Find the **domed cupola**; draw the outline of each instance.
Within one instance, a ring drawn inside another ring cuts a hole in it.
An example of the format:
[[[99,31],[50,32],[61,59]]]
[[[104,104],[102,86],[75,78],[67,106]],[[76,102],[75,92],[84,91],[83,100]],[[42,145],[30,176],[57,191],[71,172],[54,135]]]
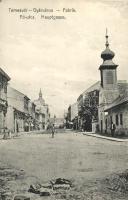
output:
[[[106,32],[106,37],[105,35],[106,39],[106,45],[105,43],[106,49],[101,53],[101,57],[104,61],[107,60],[113,59],[113,58],[115,55],[115,53],[109,49],[109,44],[108,40],[107,29]]]
[[[106,45],[105,43],[106,48],[101,54],[101,58],[103,59],[103,63],[101,64],[99,68],[101,72],[101,86],[105,88],[110,88],[108,89],[116,87],[117,80],[116,69],[118,65],[115,64],[112,59],[114,58],[115,54],[114,52],[109,49],[109,45],[108,38],[107,29],[106,32]]]
[[[106,48],[101,54],[101,58],[103,59],[103,63],[100,67],[99,69],[105,68],[109,68],[113,67],[114,68],[118,66],[115,64],[114,63],[112,60],[114,58],[115,54],[114,52],[110,50],[109,45],[107,31],[106,29],[106,37],[105,35],[106,39],[106,45],[105,43]]]
[[[108,45],[105,50],[101,53],[101,57],[104,61],[107,60],[113,59],[113,58],[115,55],[115,53],[109,49]]]

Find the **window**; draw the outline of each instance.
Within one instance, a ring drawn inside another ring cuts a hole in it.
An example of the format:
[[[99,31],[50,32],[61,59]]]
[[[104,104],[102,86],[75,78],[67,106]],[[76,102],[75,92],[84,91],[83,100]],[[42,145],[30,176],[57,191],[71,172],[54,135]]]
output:
[[[7,93],[7,84],[4,84],[4,93]]]
[[[123,125],[123,114],[120,114],[120,125]]]
[[[110,121],[112,125],[112,116],[110,116]]]
[[[107,117],[105,121],[105,127],[106,125],[105,130],[106,128],[105,132],[107,133],[107,126],[108,122],[107,121]]]
[[[116,117],[116,125],[119,125],[118,116],[117,114]]]

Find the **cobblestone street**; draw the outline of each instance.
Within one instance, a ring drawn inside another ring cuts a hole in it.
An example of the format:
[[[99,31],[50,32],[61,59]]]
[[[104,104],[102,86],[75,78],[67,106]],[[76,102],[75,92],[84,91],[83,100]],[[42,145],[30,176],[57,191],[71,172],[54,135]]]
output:
[[[121,172],[128,168],[128,142],[118,142],[110,141],[83,135],[79,133],[67,132],[65,133],[56,133],[55,138],[51,138],[51,134],[33,134],[29,135],[25,134],[17,138],[3,141],[2,139],[0,142],[0,161],[8,166],[11,166],[20,170],[24,170],[27,175],[31,177],[36,177],[42,182],[48,181],[52,179],[60,177],[72,180],[80,187],[84,184],[88,184],[97,180],[102,179],[112,173]]]

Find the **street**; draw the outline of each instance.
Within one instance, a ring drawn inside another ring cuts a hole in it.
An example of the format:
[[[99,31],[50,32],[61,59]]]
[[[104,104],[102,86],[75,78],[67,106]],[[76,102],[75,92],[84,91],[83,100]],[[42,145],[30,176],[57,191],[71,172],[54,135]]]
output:
[[[73,180],[77,185],[81,185],[84,183],[92,182],[98,179],[102,179],[111,174],[111,173],[122,172],[128,168],[128,142],[118,142],[110,141],[83,135],[82,133],[75,133],[70,131],[66,131],[66,133],[56,133],[55,138],[51,138],[51,134],[29,134],[21,135],[20,137],[8,140],[0,140],[0,162],[13,167],[24,170],[27,175],[36,177],[40,179],[40,181],[45,182],[58,177],[69,179]]]

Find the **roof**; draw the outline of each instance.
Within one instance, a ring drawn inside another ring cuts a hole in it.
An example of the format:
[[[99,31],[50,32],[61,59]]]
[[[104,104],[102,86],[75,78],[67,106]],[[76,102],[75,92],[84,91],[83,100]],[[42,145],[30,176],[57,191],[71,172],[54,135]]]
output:
[[[81,94],[80,95],[77,100],[78,102],[86,93],[96,90],[100,90],[100,81],[98,81],[92,85]]]
[[[118,83],[118,89],[120,94],[122,95],[126,93],[127,90],[128,92],[128,82],[125,80],[119,80]]]
[[[13,106],[14,111],[15,111],[21,114],[25,115],[26,113],[22,111],[21,111],[18,109],[14,107]]]
[[[113,90],[110,90],[108,94],[108,91],[104,92],[105,103],[110,104],[116,99],[119,94],[118,90],[117,89],[114,93]]]
[[[84,94],[88,92],[90,92],[94,90],[99,90],[100,88],[100,81],[97,81],[96,83],[92,85],[87,89],[82,93]]]
[[[117,66],[112,60],[105,60],[102,65],[100,65],[99,69],[113,69],[117,68],[118,64]]]
[[[104,92],[104,98],[106,103],[110,105],[120,96],[123,96],[121,97],[125,96],[128,90],[128,85],[127,81],[123,80],[119,80],[117,84],[117,89],[116,89],[114,93],[113,90],[114,89],[108,90],[110,91],[106,90]]]
[[[2,68],[0,68],[0,73],[9,81],[11,78],[4,72]]]
[[[112,102],[105,110],[106,111],[107,111],[121,105],[128,103],[128,91],[123,95],[119,95],[119,97]]]
[[[106,47],[106,48],[101,54],[101,58],[103,58],[105,60],[112,59],[115,55],[115,53],[108,48],[110,47]]]
[[[25,95],[24,97],[26,100],[30,100],[30,98],[29,97]]]
[[[28,98],[29,99],[26,95],[14,88],[10,86],[8,86],[8,93],[14,91],[14,92],[20,94],[18,95],[22,95],[24,98]]]

